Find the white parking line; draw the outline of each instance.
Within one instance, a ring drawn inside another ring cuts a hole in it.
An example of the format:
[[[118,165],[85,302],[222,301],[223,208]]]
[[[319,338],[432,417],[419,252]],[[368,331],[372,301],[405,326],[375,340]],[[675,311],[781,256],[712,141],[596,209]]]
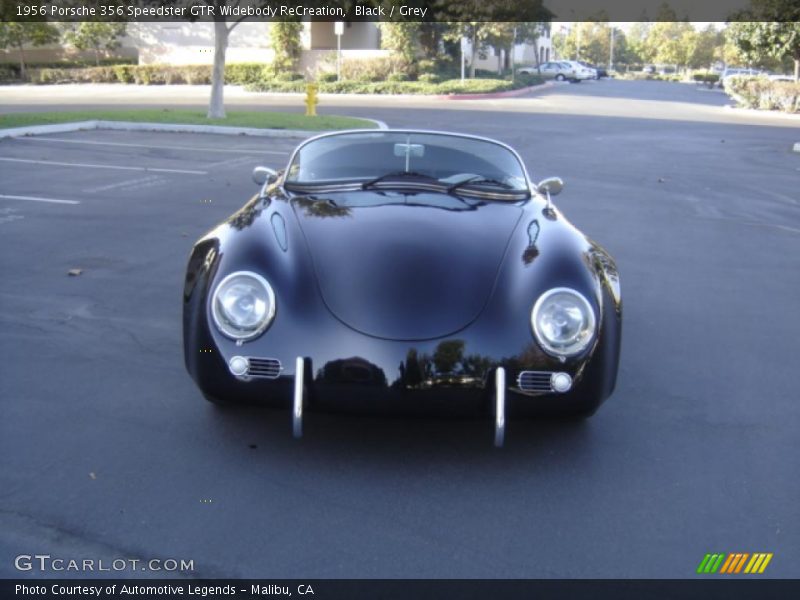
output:
[[[207,171],[156,168],[110,165],[75,163],[70,163],[51,161],[36,160],[13,158],[7,158],[3,157],[0,161],[11,162],[49,165],[58,166],[104,169],[156,172],[197,175],[208,175]]]
[[[60,138],[38,137],[19,137],[14,139],[18,141],[40,141],[79,144],[143,148],[163,149],[193,151],[251,154],[258,153],[263,154],[288,155],[290,151],[281,151],[254,149],[248,150],[220,148],[201,146],[170,146],[143,144],[114,142],[95,141],[91,140],[75,140]]]
[[[80,204],[80,201],[36,197],[26,196],[8,195],[0,194],[0,199],[5,199],[40,202],[62,204]]]

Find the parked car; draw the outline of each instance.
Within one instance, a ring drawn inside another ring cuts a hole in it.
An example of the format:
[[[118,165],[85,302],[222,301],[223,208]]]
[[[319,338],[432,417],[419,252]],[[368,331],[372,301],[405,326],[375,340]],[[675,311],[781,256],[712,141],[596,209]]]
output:
[[[573,68],[569,65],[565,63],[557,61],[549,61],[541,64],[538,68],[535,66],[523,67],[517,70],[519,73],[540,74],[543,79],[552,79],[558,81],[572,80],[575,79],[575,73]]]
[[[326,134],[301,142],[281,173],[259,166],[253,175],[261,190],[236,213],[199,239],[190,253],[183,291],[183,342],[186,368],[207,400],[220,405],[249,401],[290,408],[294,434],[301,437],[304,417],[310,409],[470,412],[492,417],[497,446],[504,442],[507,417],[550,414],[591,415],[613,391],[619,362],[622,308],[618,270],[609,253],[570,224],[549,198],[562,190],[562,180],[551,177],[534,184],[517,152],[499,141],[453,133],[395,130],[361,130]]]
[[[588,69],[592,72],[594,76],[592,78],[596,80],[601,77],[599,68],[589,63],[582,61],[578,61],[579,64]],[[604,76],[607,76],[607,73],[604,72]]]
[[[795,80],[794,75],[784,74],[773,74],[768,76],[768,79],[772,81],[777,81],[794,82]]]
[[[594,66],[597,72],[598,79],[601,78],[608,78],[609,74],[606,66],[596,65],[598,66]]]
[[[571,66],[574,72],[574,81],[578,82],[589,79],[595,79],[597,74],[595,70],[587,67],[577,61],[560,61]]]
[[[738,76],[755,76],[762,75],[763,71],[757,69],[747,68],[739,68],[736,67],[732,68],[727,68],[723,71],[718,84],[722,87],[728,78]]]

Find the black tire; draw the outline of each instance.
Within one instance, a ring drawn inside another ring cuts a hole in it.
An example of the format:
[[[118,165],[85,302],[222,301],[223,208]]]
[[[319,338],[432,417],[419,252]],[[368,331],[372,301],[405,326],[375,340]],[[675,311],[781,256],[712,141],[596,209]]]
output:
[[[555,80],[558,81],[564,81],[565,79],[564,75],[562,74],[558,74],[555,76]]]

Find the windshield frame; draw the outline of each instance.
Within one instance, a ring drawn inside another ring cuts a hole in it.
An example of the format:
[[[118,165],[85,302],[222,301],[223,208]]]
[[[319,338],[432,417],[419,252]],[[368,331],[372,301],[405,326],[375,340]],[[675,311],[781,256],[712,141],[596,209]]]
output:
[[[310,191],[320,192],[341,190],[346,191],[355,191],[360,189],[360,183],[322,184],[297,184],[298,191],[294,189],[287,190],[284,186],[287,182],[286,177],[298,153],[307,145],[321,139],[345,135],[370,133],[377,134],[437,135],[489,143],[500,147],[511,153],[518,163],[525,180],[526,189],[510,190],[498,193],[482,191],[476,191],[474,195],[487,199],[502,200],[508,202],[510,196],[526,194],[525,200],[531,199],[536,193],[536,189],[532,182],[524,162],[518,153],[510,146],[494,139],[475,135],[433,130],[381,128],[377,129],[356,129],[330,132],[310,137],[299,144],[292,152],[279,181],[279,187],[284,194],[291,193],[304,193],[302,188],[306,188]],[[288,182],[293,189],[295,184]],[[520,201],[519,197],[512,201]]]

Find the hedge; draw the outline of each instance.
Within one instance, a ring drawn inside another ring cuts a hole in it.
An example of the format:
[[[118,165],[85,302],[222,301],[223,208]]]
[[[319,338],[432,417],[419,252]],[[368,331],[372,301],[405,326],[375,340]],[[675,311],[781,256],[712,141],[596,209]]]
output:
[[[514,81],[507,79],[476,78],[463,81],[438,73],[422,73],[417,81],[409,81],[408,75],[399,71],[389,69],[393,65],[391,61],[363,61],[363,71],[351,66],[349,72],[358,74],[360,78],[336,81],[335,74],[323,72],[318,74],[319,91],[325,93],[392,94],[446,94],[499,92],[540,84],[543,80],[537,75],[520,74]],[[84,83],[117,83],[147,85],[180,84],[211,84],[212,67],[208,65],[194,65],[182,66],[117,64],[108,66],[75,68],[32,68],[28,70],[28,78],[32,83],[43,84]],[[234,63],[226,66],[226,84],[245,85],[251,90],[269,92],[305,92],[307,83],[301,74],[290,72],[273,73],[269,66],[259,63]],[[3,70],[0,66],[0,80],[14,81],[14,70]],[[380,67],[388,70],[385,79],[372,81]]]
[[[323,93],[386,94],[420,94],[439,95],[473,93],[488,93],[512,90],[539,84],[543,81],[537,76],[523,76],[514,81],[494,79],[469,79],[462,81],[458,78],[440,82],[420,81],[399,81],[365,82],[348,80],[318,83],[318,92]],[[250,85],[246,88],[252,91],[271,92],[304,92],[306,83],[301,81],[293,82],[261,81]]]
[[[692,78],[695,82],[702,83],[706,83],[710,85],[718,82],[720,78],[719,74],[707,72],[697,72],[692,74]]]
[[[724,90],[735,99],[739,105],[744,107],[765,110],[778,110],[790,113],[800,113],[800,82],[772,81],[764,77],[754,77],[738,76],[726,78],[724,82]]]

